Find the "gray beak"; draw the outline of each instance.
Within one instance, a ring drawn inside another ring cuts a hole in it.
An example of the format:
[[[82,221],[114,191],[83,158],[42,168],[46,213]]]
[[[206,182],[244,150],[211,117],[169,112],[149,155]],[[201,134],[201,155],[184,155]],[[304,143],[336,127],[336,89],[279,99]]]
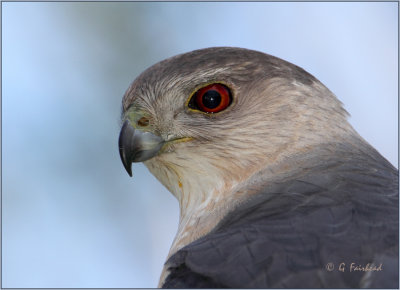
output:
[[[159,151],[165,142],[160,136],[155,135],[150,132],[143,131],[136,129],[132,126],[128,120],[126,120],[123,125],[120,132],[119,139],[119,151],[122,162],[128,174],[132,177],[132,167],[131,169],[132,162],[140,162],[145,161],[157,155]]]

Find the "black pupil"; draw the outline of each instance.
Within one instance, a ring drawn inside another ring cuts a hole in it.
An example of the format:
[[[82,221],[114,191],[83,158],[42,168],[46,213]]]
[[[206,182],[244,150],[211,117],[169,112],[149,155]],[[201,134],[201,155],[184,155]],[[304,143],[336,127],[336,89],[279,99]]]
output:
[[[206,108],[213,109],[217,107],[218,107],[221,102],[221,96],[217,91],[213,90],[209,90],[203,95],[202,100],[203,104]]]

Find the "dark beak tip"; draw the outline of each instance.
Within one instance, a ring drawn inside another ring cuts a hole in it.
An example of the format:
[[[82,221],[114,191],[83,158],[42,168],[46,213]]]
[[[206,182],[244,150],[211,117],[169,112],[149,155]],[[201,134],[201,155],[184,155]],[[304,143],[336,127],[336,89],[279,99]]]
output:
[[[132,171],[131,166],[129,167],[125,167],[126,170],[129,176],[132,177]]]
[[[132,176],[132,162],[129,162],[127,159],[125,155],[124,148],[120,147],[119,146],[119,151],[121,159],[122,162],[125,169],[129,175],[131,178]]]
[[[129,175],[131,178],[132,176],[132,163],[124,163],[124,167]]]

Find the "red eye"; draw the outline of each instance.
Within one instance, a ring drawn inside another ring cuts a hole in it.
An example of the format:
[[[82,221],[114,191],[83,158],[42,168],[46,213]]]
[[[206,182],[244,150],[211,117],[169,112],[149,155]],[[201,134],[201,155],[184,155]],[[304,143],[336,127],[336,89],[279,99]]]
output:
[[[193,96],[189,103],[189,107],[208,113],[216,113],[221,111],[225,109],[230,105],[231,101],[231,94],[229,89],[224,85],[217,83],[215,83],[202,88],[197,91]]]

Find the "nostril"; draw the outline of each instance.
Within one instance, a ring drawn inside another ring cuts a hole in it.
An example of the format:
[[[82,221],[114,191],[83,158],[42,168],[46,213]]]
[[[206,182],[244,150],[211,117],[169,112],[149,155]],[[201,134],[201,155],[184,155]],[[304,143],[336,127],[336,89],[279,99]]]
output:
[[[149,123],[150,123],[148,118],[144,117],[140,118],[137,122],[138,126],[145,127],[149,125]]]

